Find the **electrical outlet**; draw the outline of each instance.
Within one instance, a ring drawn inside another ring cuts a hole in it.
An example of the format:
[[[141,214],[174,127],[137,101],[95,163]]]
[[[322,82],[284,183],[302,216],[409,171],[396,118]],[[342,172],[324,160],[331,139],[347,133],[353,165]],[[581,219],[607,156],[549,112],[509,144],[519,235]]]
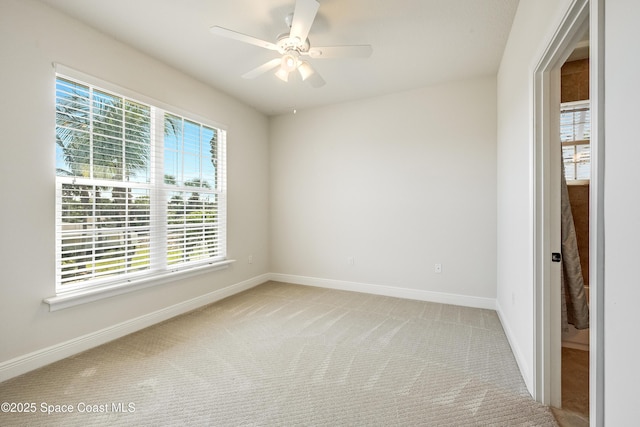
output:
[[[435,264],[434,268],[434,272],[437,273],[442,273],[442,264],[436,263],[438,264]]]
[[[253,255],[249,255],[248,258],[248,264],[252,264],[253,262]]]
[[[353,266],[355,263],[354,257],[348,257],[347,259],[348,265]]]

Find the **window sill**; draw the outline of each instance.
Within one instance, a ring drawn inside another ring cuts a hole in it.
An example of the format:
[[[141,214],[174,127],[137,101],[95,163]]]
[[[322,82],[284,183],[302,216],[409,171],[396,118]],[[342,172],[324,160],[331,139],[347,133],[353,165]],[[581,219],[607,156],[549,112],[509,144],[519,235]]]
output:
[[[121,283],[60,293],[51,297],[46,298],[42,301],[49,305],[49,311],[55,311],[91,302],[127,293],[173,281],[189,277],[227,268],[236,260],[226,260],[186,270],[181,270],[162,274],[157,276]]]

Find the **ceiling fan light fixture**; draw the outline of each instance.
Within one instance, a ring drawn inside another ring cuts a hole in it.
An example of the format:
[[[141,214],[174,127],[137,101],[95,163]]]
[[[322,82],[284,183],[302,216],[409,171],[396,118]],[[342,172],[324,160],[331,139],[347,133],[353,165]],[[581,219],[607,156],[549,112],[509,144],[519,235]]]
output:
[[[289,72],[283,69],[284,68],[279,68],[277,72],[275,74],[278,78],[285,82],[289,81],[288,80]]]
[[[302,61],[299,66],[298,70],[303,81],[304,81],[315,73],[315,72],[308,62],[304,61]]]
[[[282,56],[281,63],[281,67],[280,69],[285,71],[288,73],[295,70],[299,65],[298,55],[296,51],[291,51],[286,53]]]

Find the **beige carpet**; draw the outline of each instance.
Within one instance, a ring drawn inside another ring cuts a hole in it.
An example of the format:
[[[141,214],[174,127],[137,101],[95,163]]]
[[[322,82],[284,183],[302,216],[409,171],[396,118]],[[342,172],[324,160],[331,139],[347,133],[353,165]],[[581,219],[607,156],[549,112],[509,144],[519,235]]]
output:
[[[551,410],[535,402],[527,392],[495,311],[446,305],[270,282],[246,292],[0,384],[0,402],[35,402],[37,413],[23,414],[0,413],[1,426],[170,425],[201,425],[224,426],[253,425],[335,425],[390,426],[398,425],[459,426],[556,426]],[[42,413],[43,405],[71,405],[74,413]]]

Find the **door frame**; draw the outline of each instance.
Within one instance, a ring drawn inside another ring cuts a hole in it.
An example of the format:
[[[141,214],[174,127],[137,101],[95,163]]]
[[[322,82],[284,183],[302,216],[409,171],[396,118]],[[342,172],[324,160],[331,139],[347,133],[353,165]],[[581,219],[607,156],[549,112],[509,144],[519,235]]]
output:
[[[560,69],[585,30],[590,30],[590,93],[592,126],[591,139],[590,228],[590,413],[591,425],[603,426],[604,418],[603,273],[604,260],[603,233],[603,128],[604,115],[603,76],[604,65],[603,36],[604,0],[573,0],[533,72],[533,100],[532,189],[534,304],[534,398],[547,405],[561,407],[561,378],[560,265],[551,261],[551,252],[560,252],[560,149],[559,135]]]

